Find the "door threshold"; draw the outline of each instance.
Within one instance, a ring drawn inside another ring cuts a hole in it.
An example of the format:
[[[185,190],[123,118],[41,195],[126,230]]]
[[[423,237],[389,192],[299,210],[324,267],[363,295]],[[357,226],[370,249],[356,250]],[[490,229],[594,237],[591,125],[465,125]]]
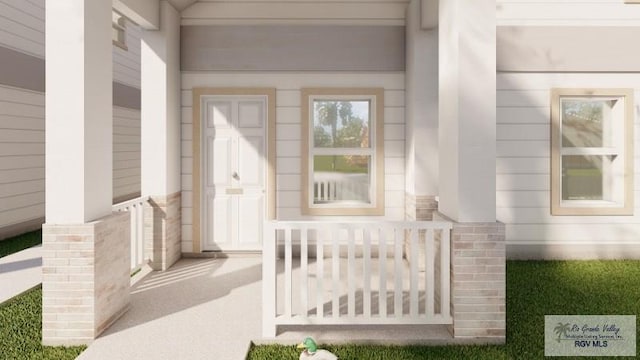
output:
[[[231,250],[224,251],[218,250],[216,251],[204,251],[200,253],[182,253],[182,258],[257,258],[262,257],[262,251],[258,250]]]

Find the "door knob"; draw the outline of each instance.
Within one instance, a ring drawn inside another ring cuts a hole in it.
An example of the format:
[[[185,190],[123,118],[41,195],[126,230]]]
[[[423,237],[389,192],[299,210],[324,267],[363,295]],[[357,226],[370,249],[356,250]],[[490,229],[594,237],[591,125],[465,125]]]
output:
[[[232,176],[235,180],[239,180],[239,176],[237,172],[233,172]]]

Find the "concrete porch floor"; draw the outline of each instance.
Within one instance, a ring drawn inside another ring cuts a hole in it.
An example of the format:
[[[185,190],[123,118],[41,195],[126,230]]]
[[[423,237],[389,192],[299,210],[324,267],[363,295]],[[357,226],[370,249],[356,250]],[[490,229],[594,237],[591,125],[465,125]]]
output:
[[[290,344],[299,343],[305,336],[312,336],[320,343],[349,343],[443,344],[453,342],[445,326],[385,326],[381,327],[353,326],[317,326],[310,329],[292,326],[279,328],[277,339],[261,340],[262,306],[261,271],[261,257],[246,257],[183,259],[166,272],[150,272],[131,287],[131,305],[128,312],[89,346],[78,359],[202,359],[235,360],[245,359],[251,343],[277,343]]]

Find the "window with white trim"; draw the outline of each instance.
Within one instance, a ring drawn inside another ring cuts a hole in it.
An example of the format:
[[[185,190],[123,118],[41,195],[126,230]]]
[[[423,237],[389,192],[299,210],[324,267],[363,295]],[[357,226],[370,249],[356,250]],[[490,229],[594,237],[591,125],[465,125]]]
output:
[[[633,215],[633,89],[552,89],[551,109],[552,113],[552,152],[551,185],[552,203],[551,210],[553,215]]]
[[[382,89],[302,89],[302,174],[302,213],[310,215],[384,215],[384,194],[383,123],[384,93]]]
[[[112,13],[112,39],[113,45],[117,46],[121,48],[126,51],[128,48],[126,44],[126,17],[117,11],[113,10]]]

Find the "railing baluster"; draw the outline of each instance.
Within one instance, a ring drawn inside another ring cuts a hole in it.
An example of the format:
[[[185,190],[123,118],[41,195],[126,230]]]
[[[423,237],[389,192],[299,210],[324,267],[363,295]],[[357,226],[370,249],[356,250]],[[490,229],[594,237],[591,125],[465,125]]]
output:
[[[441,278],[440,282],[441,288],[440,292],[441,296],[440,307],[442,316],[446,318],[450,316],[450,229],[443,229],[440,244],[441,251],[440,256],[440,265],[441,267],[440,272]]]
[[[395,274],[394,276],[395,280],[394,291],[395,295],[394,300],[394,316],[399,319],[403,316],[403,262],[402,264],[403,254],[402,248],[403,238],[404,234],[401,228],[394,228],[394,242]]]
[[[368,319],[371,315],[371,247],[371,235],[370,230],[365,227],[363,230],[363,279],[364,283],[363,288],[363,316]]]
[[[434,271],[435,264],[434,263],[434,229],[428,229],[426,233],[425,240],[425,266],[426,274],[425,278],[426,286],[426,315],[429,319],[434,316],[434,309],[435,295],[434,284],[435,280]]]
[[[381,318],[387,318],[387,301],[386,278],[386,265],[387,261],[386,246],[386,228],[382,227],[379,231],[379,279],[380,283],[379,294],[379,313]]]
[[[263,239],[263,263],[262,267],[263,281],[262,291],[263,311],[263,327],[262,331],[263,337],[271,338],[275,337],[276,333],[277,302],[276,264],[276,246],[275,227],[272,223],[268,222],[264,224]]]
[[[420,228],[416,227],[410,230],[410,316],[414,317],[418,316],[418,286],[418,251],[419,253],[418,245],[418,241],[419,229]]]
[[[285,317],[292,317],[292,245],[291,236],[292,228],[284,228],[285,242]]]
[[[321,233],[320,229],[316,229],[316,234],[317,238],[316,243],[316,285],[317,289],[316,296],[317,300],[316,309],[316,314],[318,319],[322,319],[324,316],[324,289],[323,285],[324,279],[324,264],[323,233]]]
[[[340,263],[339,252],[340,230],[336,228],[331,231],[332,251],[332,314],[334,318],[339,317],[340,313],[339,307],[340,289]]]
[[[308,227],[301,227],[300,231],[301,251],[300,249],[301,272],[301,288],[300,293],[301,309],[301,313],[304,317],[308,316]]]
[[[353,228],[349,228],[347,233],[348,237],[348,272],[347,276],[348,292],[348,316],[352,319],[355,315],[355,283],[356,279],[355,272],[355,232]]]

